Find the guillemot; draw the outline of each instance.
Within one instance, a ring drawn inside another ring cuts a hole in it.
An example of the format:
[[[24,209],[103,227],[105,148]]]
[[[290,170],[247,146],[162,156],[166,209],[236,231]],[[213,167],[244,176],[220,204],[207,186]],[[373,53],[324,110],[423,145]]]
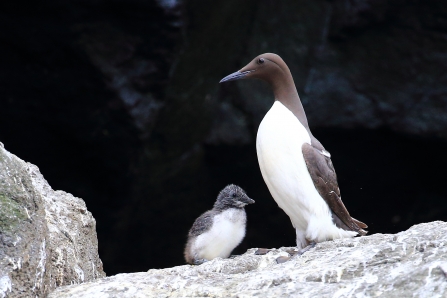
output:
[[[272,87],[275,98],[274,104],[265,116],[259,126],[256,142],[258,161],[263,178],[271,194],[281,209],[290,217],[292,224],[296,231],[296,241],[297,247],[302,253],[319,242],[329,240],[364,235],[368,232],[363,230],[367,225],[351,217],[341,199],[337,178],[331,159],[331,155],[312,134],[309,128],[306,115],[296,89],[290,70],[280,56],[270,53],[266,53],[258,56],[242,69],[223,78],[220,83],[239,79],[254,78],[260,79],[266,82]]]
[[[188,238],[184,252],[184,256],[187,263],[191,264],[198,265],[218,257],[225,258],[229,257],[234,248],[238,246],[245,236],[246,224],[246,214],[244,208],[247,204],[253,204],[255,201],[248,197],[243,189],[235,185],[228,185],[220,192],[212,209],[204,213],[196,219],[188,234]]]

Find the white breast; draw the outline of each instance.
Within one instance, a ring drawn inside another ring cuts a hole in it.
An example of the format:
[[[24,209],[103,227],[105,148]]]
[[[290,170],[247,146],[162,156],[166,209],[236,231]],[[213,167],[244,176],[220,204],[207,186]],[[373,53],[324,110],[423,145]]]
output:
[[[234,209],[236,208],[226,210],[214,217],[212,227],[206,232],[198,236],[196,239],[192,249],[195,253],[197,259],[205,259],[210,260],[219,257],[225,258],[229,257],[232,251],[243,239],[245,235],[246,223],[246,212],[242,209]]]
[[[302,152],[302,145],[306,143],[310,144],[311,140],[307,131],[292,112],[279,101],[275,101],[274,105],[265,116],[259,127],[257,137],[257,150],[258,160],[263,178],[268,187],[271,194],[279,206],[290,218],[297,232],[297,246],[305,246],[306,239],[318,241],[335,238],[339,238],[341,230],[335,227],[332,221],[330,210],[326,203],[321,197],[315,187],[308,171]]]

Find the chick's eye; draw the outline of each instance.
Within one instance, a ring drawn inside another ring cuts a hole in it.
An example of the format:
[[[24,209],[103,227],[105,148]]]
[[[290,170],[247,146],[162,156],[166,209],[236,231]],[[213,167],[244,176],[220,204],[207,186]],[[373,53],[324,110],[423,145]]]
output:
[[[233,198],[237,197],[237,195],[238,194],[234,193],[232,195]]]
[[[259,63],[257,64],[263,64],[265,62],[264,58],[259,58],[257,62]]]

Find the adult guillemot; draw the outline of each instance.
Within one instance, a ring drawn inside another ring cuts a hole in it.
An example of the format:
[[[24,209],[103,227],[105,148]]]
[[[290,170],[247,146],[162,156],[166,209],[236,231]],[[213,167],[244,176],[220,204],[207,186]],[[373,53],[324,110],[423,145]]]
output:
[[[292,224],[296,231],[296,238],[297,248],[302,249],[317,242],[366,234],[367,225],[351,217],[341,199],[335,171],[331,161],[331,155],[312,134],[309,128],[306,116],[295,86],[290,70],[282,58],[275,54],[265,53],[255,58],[246,66],[240,70],[225,77],[220,82],[249,78],[257,78],[266,82],[272,87],[276,101],[263,119],[258,130],[256,144],[258,160],[262,175],[271,194],[279,206],[290,217]]]

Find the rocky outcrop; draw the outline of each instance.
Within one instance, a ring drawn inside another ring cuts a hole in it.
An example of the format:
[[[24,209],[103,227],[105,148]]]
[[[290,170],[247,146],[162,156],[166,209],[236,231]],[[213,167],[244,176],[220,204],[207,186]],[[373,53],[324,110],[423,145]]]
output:
[[[158,270],[152,269],[147,272],[128,274],[122,274],[79,285],[59,288],[48,297],[217,297],[375,297],[445,297],[447,293],[447,223],[438,221],[416,225],[406,231],[394,235],[386,234],[377,234],[370,236],[319,243],[316,247],[303,255],[283,264],[276,264],[275,259],[279,256],[288,255],[285,248],[276,249],[263,256],[254,255],[255,249],[250,249],[243,255],[230,259],[215,259],[198,267],[188,265]]]
[[[37,167],[22,160],[5,150],[0,142],[0,297],[43,297],[58,286],[81,283],[105,276],[97,251],[96,222],[92,215],[87,209],[83,200],[62,191],[54,191],[44,178]]]

